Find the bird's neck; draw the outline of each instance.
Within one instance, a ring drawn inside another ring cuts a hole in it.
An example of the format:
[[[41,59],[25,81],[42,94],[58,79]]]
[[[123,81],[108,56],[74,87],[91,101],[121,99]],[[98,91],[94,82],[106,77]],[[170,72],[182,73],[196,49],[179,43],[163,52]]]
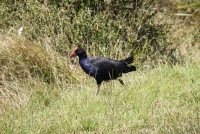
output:
[[[86,57],[88,56],[81,56],[83,57],[79,57],[79,63],[82,69],[88,74],[89,74],[91,65],[90,62],[90,60]]]
[[[81,54],[83,55],[79,55],[79,61],[86,59],[87,59],[87,57],[86,53]]]

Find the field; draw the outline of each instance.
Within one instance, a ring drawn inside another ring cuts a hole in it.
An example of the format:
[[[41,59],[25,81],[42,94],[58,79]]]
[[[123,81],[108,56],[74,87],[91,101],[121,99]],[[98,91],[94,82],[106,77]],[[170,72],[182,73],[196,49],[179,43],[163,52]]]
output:
[[[99,96],[95,96],[96,84],[92,79],[84,78],[83,82],[76,85],[63,84],[57,87],[53,86],[45,85],[37,81],[32,80],[32,82],[28,83],[15,82],[9,85],[14,91],[27,91],[30,96],[24,96],[17,100],[12,100],[16,103],[20,103],[14,101],[21,101],[22,104],[25,99],[26,101],[26,105],[19,105],[17,109],[13,109],[13,107],[7,106],[6,111],[1,111],[1,125],[0,129],[2,133],[89,133],[170,133],[200,133],[200,117],[199,113],[200,107],[200,95],[199,91],[200,87],[200,77],[199,64],[187,64],[183,66],[178,65],[172,66],[163,66],[161,65],[154,69],[149,71],[137,71],[136,73],[125,75],[123,78],[127,86],[121,86],[119,82],[103,83]]]
[[[15,7],[11,1],[6,1],[1,4],[0,27],[0,107],[0,134],[8,134],[12,133],[17,134],[32,133],[36,134],[73,133],[151,133],[155,134],[168,133],[187,133],[196,134],[200,133],[200,53],[199,8],[182,10],[176,10],[176,6],[191,3],[191,1],[173,1],[165,2],[158,0],[151,2],[138,0],[138,7],[130,6],[130,3],[119,0],[119,3],[100,2],[83,1],[79,0],[75,1],[62,0],[57,2],[53,1],[15,1]],[[95,95],[97,87],[95,79],[88,76],[84,73],[78,63],[78,58],[69,59],[69,55],[76,45],[82,45],[86,50],[89,56],[103,56],[115,59],[121,59],[133,54],[135,58],[134,65],[137,66],[137,71],[123,75],[121,79],[125,82],[125,86],[121,85],[117,80],[102,83],[99,95]],[[174,13],[183,12],[193,14],[195,16],[175,16]],[[23,26],[22,34],[19,34],[18,29]]]

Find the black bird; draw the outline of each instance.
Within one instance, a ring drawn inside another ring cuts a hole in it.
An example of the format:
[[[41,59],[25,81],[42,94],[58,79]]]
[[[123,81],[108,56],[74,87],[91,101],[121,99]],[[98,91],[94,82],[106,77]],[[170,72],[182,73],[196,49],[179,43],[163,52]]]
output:
[[[84,49],[80,47],[76,47],[70,55],[70,58],[74,56],[78,56],[79,58],[79,63],[83,70],[89,75],[95,78],[98,86],[98,88],[96,92],[96,96],[99,92],[101,83],[103,82],[101,81],[105,81],[117,79],[117,78],[122,76],[122,73],[127,73],[132,71],[136,71],[136,67],[130,64],[132,63],[134,59],[133,56],[131,56],[125,59],[121,60],[115,60],[107,58],[101,57],[92,58],[88,58],[86,53]],[[124,85],[123,81],[120,78],[119,80],[122,85]]]

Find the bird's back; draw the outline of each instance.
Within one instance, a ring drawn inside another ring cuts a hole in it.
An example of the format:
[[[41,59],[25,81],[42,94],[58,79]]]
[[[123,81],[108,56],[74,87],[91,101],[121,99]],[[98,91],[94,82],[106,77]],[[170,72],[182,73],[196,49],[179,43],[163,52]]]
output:
[[[115,79],[123,75],[121,74],[123,73],[127,73],[133,71],[137,70],[136,69],[134,66],[130,65],[129,64],[133,62],[133,57],[129,57],[123,60],[118,61],[116,60],[111,59],[102,57],[97,57],[99,58],[90,58],[90,63],[96,67],[97,69],[95,77],[98,81],[99,78],[99,80],[106,81],[111,79]]]

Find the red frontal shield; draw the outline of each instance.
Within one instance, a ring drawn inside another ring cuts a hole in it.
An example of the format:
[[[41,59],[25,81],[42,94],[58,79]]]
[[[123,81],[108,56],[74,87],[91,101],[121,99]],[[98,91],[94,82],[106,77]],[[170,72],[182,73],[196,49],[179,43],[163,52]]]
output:
[[[76,51],[78,47],[77,47],[71,52],[70,57],[70,58],[76,55],[76,52],[74,51]]]

